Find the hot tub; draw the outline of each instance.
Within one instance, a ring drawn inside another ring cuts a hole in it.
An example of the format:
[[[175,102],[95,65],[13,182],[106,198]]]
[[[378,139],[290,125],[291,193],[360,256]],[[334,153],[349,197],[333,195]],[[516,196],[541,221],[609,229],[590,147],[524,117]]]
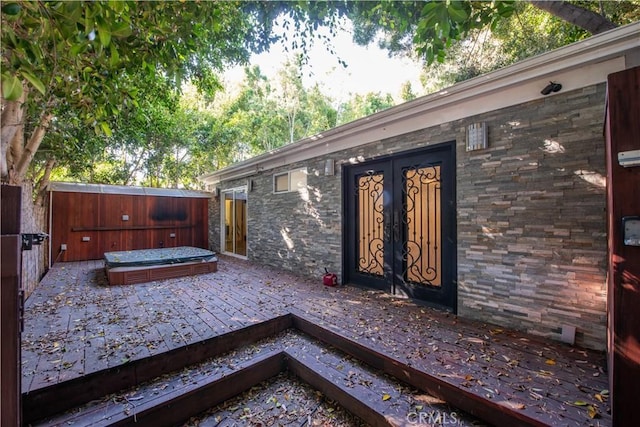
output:
[[[106,252],[104,256],[106,273],[110,285],[132,284],[213,272],[217,271],[217,258],[214,252],[200,248],[183,246],[184,247],[152,249],[146,249],[127,251]]]

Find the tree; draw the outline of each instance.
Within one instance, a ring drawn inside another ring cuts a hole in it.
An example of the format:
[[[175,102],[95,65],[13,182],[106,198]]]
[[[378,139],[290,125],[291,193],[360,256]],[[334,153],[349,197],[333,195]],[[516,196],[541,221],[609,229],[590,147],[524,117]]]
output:
[[[310,90],[304,87],[300,71],[302,64],[302,56],[297,56],[295,62],[289,61],[285,63],[284,68],[280,70],[278,83],[277,100],[278,107],[286,121],[288,132],[288,138],[284,142],[290,143],[303,138],[329,129],[335,126],[338,113],[331,107],[329,98],[322,94],[318,85],[313,86]]]
[[[412,82],[407,81],[402,85],[401,90],[401,99],[406,102],[414,99],[418,96],[414,93],[411,83]]]
[[[82,124],[108,136],[112,133],[108,121],[126,106],[135,105],[138,92],[135,81],[126,77],[142,71],[155,78],[169,80],[178,89],[182,80],[191,79],[203,90],[213,91],[218,86],[212,70],[221,70],[226,63],[240,63],[246,61],[250,51],[259,51],[274,41],[269,34],[254,24],[258,13],[233,2],[206,3],[206,14],[201,4],[193,2],[68,2],[62,1],[42,2],[18,1],[2,5],[2,175],[4,180],[19,184],[24,180],[31,162],[59,108],[72,107]]]
[[[338,115],[338,123],[341,124],[347,123],[383,110],[391,107],[395,104],[393,98],[390,94],[372,93],[368,93],[364,95],[356,94],[349,102],[341,104]]]
[[[465,39],[472,31],[488,28],[493,29],[505,19],[513,15],[519,3],[514,1],[501,1],[483,2],[450,0],[446,1],[418,2],[358,2],[348,13],[354,23],[355,31],[354,39],[361,44],[368,44],[381,34],[383,38],[378,43],[392,53],[404,53],[424,57],[428,63],[444,60],[446,50],[457,40]],[[575,33],[580,38],[610,29],[619,24],[630,22],[626,17],[615,23],[610,19],[598,2],[538,1],[529,1],[534,6],[550,13],[585,31]],[[637,9],[638,1],[611,2],[617,7]],[[630,12],[631,20],[637,19],[637,13]]]

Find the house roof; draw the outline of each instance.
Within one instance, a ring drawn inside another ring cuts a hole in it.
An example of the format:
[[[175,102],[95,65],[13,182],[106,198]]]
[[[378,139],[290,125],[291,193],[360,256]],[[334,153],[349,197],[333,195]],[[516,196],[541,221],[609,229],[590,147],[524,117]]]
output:
[[[179,189],[159,188],[128,186],[116,185],[94,184],[77,183],[69,182],[50,182],[49,191],[56,192],[72,192],[93,193],[112,194],[129,195],[152,196],[180,197],[185,198],[210,198],[212,194],[200,191]]]
[[[210,186],[220,182],[250,176],[262,171],[355,147],[421,129],[545,97],[539,92],[551,81],[562,83],[564,92],[581,88],[606,81],[607,75],[640,64],[640,21],[593,36],[589,38],[519,62],[509,66],[465,81],[435,93],[427,95],[281,147],[266,153],[199,177],[201,181]],[[633,51],[637,64],[630,64],[627,55]]]

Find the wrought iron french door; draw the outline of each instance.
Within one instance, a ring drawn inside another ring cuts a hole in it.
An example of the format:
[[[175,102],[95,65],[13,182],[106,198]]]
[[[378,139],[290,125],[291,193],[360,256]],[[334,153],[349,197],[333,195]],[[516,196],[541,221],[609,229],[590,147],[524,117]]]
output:
[[[456,311],[455,207],[454,166],[451,143],[435,149],[412,152],[380,160],[349,167],[345,174],[345,210],[346,214],[345,245],[345,278],[350,282],[421,300]]]

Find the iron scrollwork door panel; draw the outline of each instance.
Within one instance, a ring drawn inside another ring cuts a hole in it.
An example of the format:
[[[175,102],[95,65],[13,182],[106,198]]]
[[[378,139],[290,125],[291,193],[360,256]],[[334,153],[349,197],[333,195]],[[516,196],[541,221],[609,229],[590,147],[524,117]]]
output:
[[[442,263],[440,250],[442,235],[441,230],[440,169],[439,165],[424,167],[415,167],[404,169],[403,176],[404,205],[402,218],[403,222],[402,226],[406,231],[406,239],[403,245],[403,272],[402,276],[405,281],[413,284],[440,287],[442,285],[441,268]]]
[[[357,270],[361,273],[380,277],[384,276],[384,246],[385,236],[389,234],[386,228],[384,210],[384,174],[379,172],[370,171],[357,177],[357,192],[356,196],[357,204]]]
[[[400,244],[396,245],[394,257],[393,292],[456,310],[455,263],[455,231],[454,184],[453,163],[450,151],[445,149],[416,156],[406,156],[394,160],[394,179],[396,183],[394,190],[394,206],[399,212]]]
[[[391,233],[390,211],[391,197],[390,188],[392,175],[389,162],[355,167],[350,169],[347,174],[348,185],[345,189],[345,206],[348,211],[346,237],[346,264],[348,280],[370,287],[391,292],[391,265],[393,261],[393,252],[389,245]]]

